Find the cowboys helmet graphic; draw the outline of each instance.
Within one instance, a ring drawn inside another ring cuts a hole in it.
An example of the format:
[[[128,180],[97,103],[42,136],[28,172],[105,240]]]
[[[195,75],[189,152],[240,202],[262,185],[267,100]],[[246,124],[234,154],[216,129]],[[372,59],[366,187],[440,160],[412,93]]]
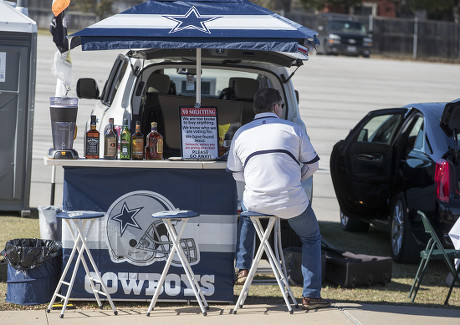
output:
[[[152,214],[158,212],[168,210],[175,210],[173,204],[165,197],[157,193],[149,191],[135,191],[126,194],[117,199],[110,207],[107,212],[107,223],[106,227],[108,244],[111,260],[116,263],[127,262],[134,265],[142,266],[146,266],[158,261],[162,261],[168,258],[172,248],[172,242],[165,226],[161,220],[152,218]],[[200,258],[198,247],[193,238],[184,238],[180,240],[181,246],[190,264],[193,265],[198,263]],[[180,265],[180,261],[177,255],[173,259],[172,264]],[[180,221],[173,221],[172,224],[176,227]],[[191,225],[188,223],[186,229]]]

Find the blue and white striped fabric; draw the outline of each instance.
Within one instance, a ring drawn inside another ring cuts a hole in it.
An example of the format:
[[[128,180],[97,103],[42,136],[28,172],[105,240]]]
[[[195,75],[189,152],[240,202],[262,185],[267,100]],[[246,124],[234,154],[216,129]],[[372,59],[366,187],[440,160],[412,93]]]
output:
[[[151,48],[174,49],[179,48],[238,49],[272,51],[296,53],[306,51],[305,46],[319,44],[317,33],[301,25],[245,0],[203,0],[185,1],[151,0],[96,23],[72,35],[71,48],[81,45],[83,50],[134,49],[141,48]]]

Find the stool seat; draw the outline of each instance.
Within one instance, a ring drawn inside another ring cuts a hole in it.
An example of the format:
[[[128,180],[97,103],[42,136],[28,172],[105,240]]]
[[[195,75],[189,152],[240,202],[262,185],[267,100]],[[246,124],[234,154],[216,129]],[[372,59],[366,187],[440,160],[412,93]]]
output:
[[[68,219],[93,219],[102,217],[106,214],[104,212],[90,211],[76,210],[74,211],[65,211],[61,212],[56,215],[57,218]]]
[[[271,214],[265,214],[257,212],[251,211],[244,211],[240,213],[240,216],[244,216],[251,217],[251,216],[256,217],[271,217],[275,215]]]
[[[199,215],[200,214],[192,210],[172,210],[170,211],[163,211],[157,212],[152,214],[152,217],[154,218],[167,219],[165,218],[174,219],[189,218],[198,217]]]
[[[156,303],[175,254],[177,253],[182,266],[199,305],[204,316],[208,315],[206,311],[209,307],[205,298],[202,290],[192,269],[181,244],[181,239],[183,231],[189,218],[198,217],[200,213],[190,210],[170,210],[166,211],[162,211],[151,214],[154,219],[161,219],[163,222],[172,241],[172,248],[160,278],[150,304],[146,315],[149,316]],[[177,231],[173,223],[173,222],[181,225]]]

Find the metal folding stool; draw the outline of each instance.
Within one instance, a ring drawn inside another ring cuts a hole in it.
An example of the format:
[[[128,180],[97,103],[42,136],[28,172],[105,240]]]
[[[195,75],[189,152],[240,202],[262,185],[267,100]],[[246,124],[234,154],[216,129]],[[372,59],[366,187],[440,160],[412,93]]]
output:
[[[197,212],[189,210],[173,210],[171,211],[162,211],[153,214],[152,217],[161,219],[165,225],[173,245],[167,260],[156,289],[153,296],[146,315],[149,317],[151,312],[156,304],[159,295],[173,259],[176,252],[188,279],[201,310],[205,317],[207,314],[206,310],[209,310],[209,307],[202,291],[180,243],[183,231],[189,218],[200,216]],[[179,230],[177,232],[171,221],[181,221]]]
[[[259,247],[255,255],[246,280],[233,311],[233,315],[237,313],[237,309],[242,307],[249,293],[249,289],[251,285],[259,263],[263,253],[265,251],[274,274],[278,285],[280,289],[288,310],[292,315],[293,311],[289,298],[291,299],[296,308],[298,308],[298,304],[289,285],[288,280],[280,265],[279,258],[274,253],[268,241],[273,228],[278,217],[271,215],[260,214],[260,213],[249,211],[244,211],[239,215],[250,217],[260,241]],[[260,219],[268,219],[268,224],[265,231],[261,223]]]
[[[49,313],[57,297],[64,299],[63,306],[61,311],[60,318],[63,318],[75,280],[80,263],[82,263],[90,284],[91,289],[96,299],[98,306],[102,309],[102,303],[100,299],[99,294],[105,295],[109,302],[115,315],[118,314],[106,286],[102,280],[100,273],[89,249],[87,245],[86,240],[92,228],[94,221],[102,217],[106,214],[102,212],[86,211],[68,211],[59,213],[57,217],[65,220],[68,226],[69,230],[74,242],[73,248],[52,298],[47,310],[48,314]],[[75,256],[76,258],[70,282],[64,281],[73,261]],[[94,277],[91,276],[89,268],[84,256],[85,251],[96,276]],[[62,285],[68,285],[67,292],[65,296],[59,293]],[[89,220],[87,234],[84,233],[85,227]],[[102,290],[96,289],[95,283],[99,284]],[[74,227],[76,231],[72,228]]]

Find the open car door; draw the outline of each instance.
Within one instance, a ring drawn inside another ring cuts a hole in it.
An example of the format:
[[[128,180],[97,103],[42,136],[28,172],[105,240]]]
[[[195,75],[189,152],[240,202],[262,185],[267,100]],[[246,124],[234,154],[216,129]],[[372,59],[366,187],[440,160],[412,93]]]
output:
[[[390,195],[393,171],[393,142],[402,124],[407,109],[403,108],[375,110],[363,118],[344,140],[339,141],[334,147],[331,156],[330,164],[331,174],[336,195],[342,212],[349,217],[369,219],[388,215],[388,203]]]

